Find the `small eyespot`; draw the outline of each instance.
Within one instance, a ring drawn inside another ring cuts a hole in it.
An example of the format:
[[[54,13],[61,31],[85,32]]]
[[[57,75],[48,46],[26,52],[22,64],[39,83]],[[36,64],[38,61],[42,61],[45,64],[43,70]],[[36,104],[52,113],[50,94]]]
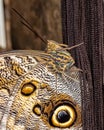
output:
[[[38,116],[42,115],[41,114],[41,106],[38,104],[36,104],[33,109],[33,112]]]
[[[52,114],[50,119],[51,125],[56,127],[63,128],[68,128],[72,125],[73,125],[76,119],[76,114],[75,110],[72,106],[68,105],[61,105],[57,107]]]
[[[25,83],[27,84],[24,84],[21,90],[21,93],[26,96],[29,96],[30,95],[36,90],[36,86],[34,84],[30,83]]]

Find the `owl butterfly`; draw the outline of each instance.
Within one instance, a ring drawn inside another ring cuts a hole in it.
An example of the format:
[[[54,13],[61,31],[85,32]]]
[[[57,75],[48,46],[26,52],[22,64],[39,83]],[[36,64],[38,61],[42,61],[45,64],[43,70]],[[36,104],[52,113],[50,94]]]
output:
[[[70,54],[67,50],[69,50],[80,45],[77,45],[69,48],[64,44],[58,44],[57,42],[50,40],[45,40],[39,35],[40,38],[47,44],[47,48],[44,52],[42,51],[22,50],[9,52],[0,54],[0,130],[62,130],[82,130],[81,111],[81,99],[80,80],[79,76],[80,70],[74,66],[74,60]],[[24,20],[25,22],[22,21],[28,28],[38,35],[38,33],[33,30],[26,20]]]

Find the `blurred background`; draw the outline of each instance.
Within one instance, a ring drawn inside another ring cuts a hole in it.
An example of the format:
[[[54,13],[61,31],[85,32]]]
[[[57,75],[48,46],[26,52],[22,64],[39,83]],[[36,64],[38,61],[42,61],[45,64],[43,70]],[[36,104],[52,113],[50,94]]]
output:
[[[22,24],[21,23],[21,18],[16,14],[12,11],[12,8],[16,9],[32,26],[34,28],[41,34],[44,38],[57,41],[57,42],[62,43],[62,38],[61,11],[61,1],[59,0],[16,0],[0,0],[0,49],[1,51],[5,50],[24,49],[42,50],[44,49],[44,45],[40,39],[36,36]]]

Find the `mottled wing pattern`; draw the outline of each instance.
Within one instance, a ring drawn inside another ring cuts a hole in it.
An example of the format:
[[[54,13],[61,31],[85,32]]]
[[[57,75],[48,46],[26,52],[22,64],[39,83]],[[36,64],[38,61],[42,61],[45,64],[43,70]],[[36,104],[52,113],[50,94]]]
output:
[[[47,63],[44,58],[46,58],[50,59],[51,58],[48,54],[40,52],[30,51],[19,51],[15,52],[11,52],[6,54],[0,55],[0,130],[62,130],[60,129],[67,130],[82,130],[81,123],[81,95],[79,77],[79,73],[78,69],[74,66],[71,67],[68,71],[61,74],[62,73],[55,73],[51,71],[52,70],[48,68]]]

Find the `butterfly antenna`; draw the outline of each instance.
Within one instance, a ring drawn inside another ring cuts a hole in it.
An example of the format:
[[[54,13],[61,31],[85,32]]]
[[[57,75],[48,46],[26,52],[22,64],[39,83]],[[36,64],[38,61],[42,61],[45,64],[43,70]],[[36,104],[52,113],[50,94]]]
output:
[[[60,50],[70,50],[80,46],[84,44],[83,42],[81,43],[67,48],[63,48]]]
[[[45,39],[36,30],[32,28],[31,24],[16,9],[13,8],[12,9],[23,21],[20,22],[26,27],[30,30],[37,36],[47,45],[48,41]],[[24,21],[24,22],[23,21]]]
[[[20,22],[31,31],[36,35],[47,45],[48,41],[42,38],[36,31],[37,30],[35,30],[29,26],[29,25],[22,21]]]

